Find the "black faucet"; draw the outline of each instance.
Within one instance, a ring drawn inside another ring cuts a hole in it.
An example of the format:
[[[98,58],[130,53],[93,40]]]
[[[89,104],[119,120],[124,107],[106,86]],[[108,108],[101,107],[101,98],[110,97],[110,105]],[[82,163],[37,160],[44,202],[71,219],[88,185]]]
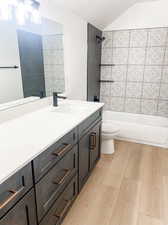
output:
[[[53,92],[53,106],[56,107],[58,106],[58,98],[64,99],[68,98],[63,96],[59,96],[57,95],[62,93],[59,92]]]

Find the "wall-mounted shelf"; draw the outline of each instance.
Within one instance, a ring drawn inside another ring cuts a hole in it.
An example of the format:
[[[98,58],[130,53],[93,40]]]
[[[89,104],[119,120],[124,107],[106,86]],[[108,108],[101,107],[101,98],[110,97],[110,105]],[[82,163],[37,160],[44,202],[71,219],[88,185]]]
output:
[[[110,80],[99,80],[99,83],[114,83],[116,81]]]
[[[112,66],[112,67],[116,65],[114,64],[100,64],[100,66],[104,67],[108,66]]]
[[[5,66],[7,67],[3,66],[5,67],[0,66],[0,69],[18,69],[19,67],[15,65],[13,66]]]

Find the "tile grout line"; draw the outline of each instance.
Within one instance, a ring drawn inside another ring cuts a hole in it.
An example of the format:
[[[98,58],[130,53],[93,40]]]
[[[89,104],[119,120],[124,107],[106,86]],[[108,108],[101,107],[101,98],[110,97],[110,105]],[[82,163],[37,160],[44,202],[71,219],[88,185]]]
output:
[[[165,46],[163,45],[151,45],[147,47],[151,48],[160,48]],[[140,48],[144,48],[147,46],[145,45],[143,46],[130,46],[129,48],[133,49],[136,48],[134,49]],[[118,49],[122,48],[125,49],[129,47],[127,47],[121,46],[123,47],[117,46],[113,46],[114,50],[116,48],[120,48]],[[111,47],[106,47],[103,49],[111,49]]]
[[[132,65],[132,66],[144,66],[145,65],[145,66],[149,66],[150,67],[150,66],[165,66],[165,67],[168,66],[168,64],[162,65],[162,64],[131,64],[131,63],[129,65]],[[127,64],[115,64],[115,66],[126,66]],[[62,64],[55,64],[55,65],[62,65]],[[46,64],[46,65],[52,65],[52,64]],[[145,47],[142,47],[142,48],[145,48]],[[131,49],[130,47],[129,49]],[[162,46],[163,47],[163,46]],[[149,48],[149,47],[148,47]],[[53,64],[54,65],[54,64]]]
[[[145,55],[143,69],[143,73],[142,84],[141,89],[140,104],[140,114],[142,114],[142,108],[143,94],[144,86],[145,72],[146,66],[147,54],[148,48],[149,34],[149,30],[147,29],[146,33],[147,31],[147,38],[145,48]]]
[[[163,78],[164,66],[162,66],[161,71],[161,76],[159,86],[159,92],[157,102],[157,110],[156,114],[159,115],[159,105],[161,98],[160,99],[161,92],[162,80]],[[164,48],[164,53],[163,58],[162,65],[164,65],[166,55],[167,45],[166,46],[168,39],[168,27],[167,29],[166,38]]]
[[[130,50],[131,42],[131,31],[129,31],[129,42],[127,50],[128,48],[128,55],[126,67],[127,67],[126,72],[125,87],[125,93],[123,97],[124,99],[123,107],[123,111],[126,112],[126,102],[127,88],[128,75],[129,65]]]
[[[137,31],[142,30],[148,30],[146,29],[150,30],[157,29],[167,28],[167,26],[158,26],[156,27],[151,27],[137,28],[131,28],[127,29],[129,28],[125,29],[124,28],[122,29],[113,29],[112,31],[116,32],[119,31],[119,32],[122,31],[134,31],[139,30]],[[109,32],[107,29],[105,32]]]
[[[155,100],[156,102],[157,98],[142,98],[145,100]],[[128,97],[128,99],[135,99],[140,100],[140,98],[136,97]],[[161,98],[159,99],[161,100],[167,102],[167,99]],[[120,98],[122,97],[118,96],[114,95],[115,96],[111,96],[111,97]],[[105,97],[110,97],[108,95],[101,95]]]
[[[161,82],[156,82],[144,81],[144,83],[151,84],[157,84]],[[143,81],[128,81],[128,83],[143,83]],[[118,80],[114,81],[120,83],[125,83],[125,81]],[[168,84],[168,82],[164,82],[164,84]],[[107,83],[110,85],[111,85],[111,83]],[[61,78],[61,80],[62,80],[62,79]],[[162,83],[163,83],[163,82],[162,81]]]
[[[112,54],[111,52],[112,58],[112,64],[113,62],[113,50],[114,36],[114,32],[111,33],[112,38],[111,43],[111,48]],[[112,84],[111,82],[110,89],[110,100],[109,98],[110,104],[110,111],[113,107],[112,106],[112,95],[111,97],[112,89]],[[111,78],[113,81],[113,69],[111,66]]]

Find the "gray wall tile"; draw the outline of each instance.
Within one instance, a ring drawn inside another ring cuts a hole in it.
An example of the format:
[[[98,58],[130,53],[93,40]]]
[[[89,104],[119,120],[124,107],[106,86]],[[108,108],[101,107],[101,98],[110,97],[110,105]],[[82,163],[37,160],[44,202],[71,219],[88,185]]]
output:
[[[157,83],[161,81],[162,69],[162,67],[160,66],[147,66],[145,67],[144,76],[144,82],[152,82]]]
[[[143,80],[144,66],[134,65],[129,65],[128,68],[127,81],[129,81],[142,82]]]
[[[54,91],[60,92],[64,92],[65,88],[64,73],[64,58],[63,39],[63,35],[59,35],[49,35],[43,36],[43,52],[44,64],[45,78],[46,94],[47,96],[51,96]]]
[[[163,68],[162,77],[162,82],[164,83],[168,83],[168,66],[164,66]]]
[[[131,48],[129,54],[129,64],[134,64],[143,65],[145,62],[145,48]]]
[[[121,112],[124,111],[124,98],[118,97],[114,97],[112,98],[111,99],[111,104],[110,102],[111,105],[110,110],[115,111]]]
[[[63,50],[63,35],[45,35],[47,36],[43,36],[43,49],[52,50]]]
[[[108,32],[103,32],[103,37],[105,37],[105,39],[102,44],[102,48],[112,48],[113,36],[113,32],[110,32],[106,31]]]
[[[127,66],[125,65],[116,65],[116,66],[112,68],[112,80],[117,81],[126,81],[127,70]]]
[[[110,67],[101,67],[101,79],[103,80],[107,80],[111,79],[112,75],[112,68]]]
[[[127,98],[125,102],[125,111],[131,113],[140,113],[140,99],[128,98]]]
[[[157,113],[157,100],[144,100],[146,99],[142,100],[141,107],[141,113],[151,115],[156,115]]]
[[[147,34],[148,36],[147,31],[147,29],[144,29],[140,30],[132,30],[130,36],[130,47],[146,47],[147,41]]]
[[[108,67],[101,69],[101,79],[111,79],[115,81],[115,83],[106,84],[102,84],[101,92],[102,100],[106,103],[106,107],[108,110],[119,111],[124,111],[132,113],[140,113],[159,116],[159,115],[168,117],[168,28],[154,28],[150,29],[143,29],[119,31],[103,32],[107,39],[102,48],[102,62],[106,64],[110,63],[114,63],[115,67]]]
[[[163,64],[164,54],[164,48],[162,47],[150,47],[147,49],[147,53],[146,64],[149,65],[161,65]]]
[[[113,83],[109,86],[111,86],[111,96],[116,96],[114,97],[118,96],[116,97],[121,97],[125,95],[125,82],[117,82]]]
[[[128,82],[126,88],[126,97],[130,98],[128,97],[140,98],[142,93],[142,83],[138,82],[137,83],[133,82]]]
[[[149,32],[148,42],[148,46],[165,46],[166,42],[167,34],[167,29],[165,28],[152,28],[154,29],[150,29]]]
[[[113,48],[113,58],[112,63],[117,64],[127,64],[128,58],[128,48]]]
[[[158,108],[158,114],[159,116],[163,116],[168,117],[168,101],[159,101]]]
[[[101,88],[100,86],[101,92],[101,94],[104,96],[111,96],[111,87],[109,83],[101,83]]]
[[[128,31],[115,31],[113,34],[113,47],[129,47],[129,38],[130,32]]]
[[[162,82],[160,90],[160,99],[163,99],[168,100],[168,84],[163,84]]]
[[[168,45],[165,50],[164,63],[164,65],[168,65]]]
[[[157,99],[159,96],[159,84],[149,83],[144,83],[143,88],[143,96],[141,96],[145,99]]]
[[[102,53],[101,62],[103,64],[108,64],[112,63],[112,49],[106,48],[108,49],[103,48],[105,49],[102,49]]]

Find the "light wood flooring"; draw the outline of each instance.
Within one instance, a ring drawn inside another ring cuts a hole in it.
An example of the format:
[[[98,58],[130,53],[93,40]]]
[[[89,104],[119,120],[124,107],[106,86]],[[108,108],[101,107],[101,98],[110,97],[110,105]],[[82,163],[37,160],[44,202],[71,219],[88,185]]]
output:
[[[150,146],[126,142],[120,141],[116,141],[116,153],[111,157],[103,155],[97,165],[88,181],[79,195],[64,221],[62,225],[168,225],[168,150]]]

